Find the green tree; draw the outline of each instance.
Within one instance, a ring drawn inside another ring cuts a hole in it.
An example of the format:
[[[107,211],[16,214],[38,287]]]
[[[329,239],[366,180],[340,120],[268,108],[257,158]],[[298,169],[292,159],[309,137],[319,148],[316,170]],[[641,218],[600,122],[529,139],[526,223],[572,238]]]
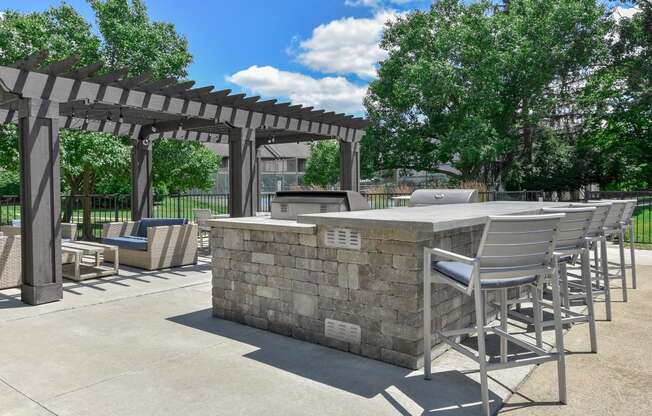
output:
[[[608,189],[631,190],[648,189],[652,184],[652,3],[640,0],[635,2],[640,11],[631,18],[622,18],[618,20],[613,35],[608,38],[610,42],[610,53],[603,65],[589,77],[588,86],[581,98],[587,115],[587,128],[581,138],[580,145],[600,155],[600,174],[594,176],[593,180]]]
[[[584,71],[596,64],[605,52],[604,38],[609,30],[604,8],[594,0],[511,0],[501,7],[487,0],[469,4],[460,0],[442,0],[434,3],[429,11],[411,13],[388,24],[380,45],[390,55],[380,66],[378,79],[371,83],[365,102],[372,123],[363,141],[364,167],[376,170],[397,168],[436,171],[441,164],[451,164],[463,173],[461,179],[482,181],[489,184],[501,183],[512,169],[521,169],[534,163],[539,145],[549,137],[549,129],[572,118],[575,108],[574,89],[578,88]],[[561,109],[571,113],[561,117]]]
[[[307,162],[305,174],[303,178],[304,184],[322,187],[329,187],[334,185],[339,181],[340,169],[340,160],[339,145],[337,141],[333,140],[326,140],[312,143],[310,156]]]
[[[8,9],[0,20],[0,64],[10,64],[40,50],[47,50],[49,55],[44,65],[76,54],[80,56],[79,67],[98,61],[105,63],[100,73],[124,67],[128,68],[130,75],[149,73],[155,79],[170,77],[185,77],[188,65],[193,61],[185,38],[177,33],[171,24],[150,21],[144,4],[139,0],[88,0],[95,13],[100,37],[94,34],[89,23],[73,8],[66,4],[40,12],[22,14]],[[90,225],[90,194],[100,189],[129,190],[129,142],[124,139],[104,134],[61,129],[61,166],[63,187],[73,193],[86,195],[84,205],[85,229]],[[178,151],[186,152],[182,164],[176,171],[160,169],[154,182],[155,187],[171,185],[178,190],[187,190],[191,187],[206,188],[214,173],[215,158],[212,153],[195,144],[157,145],[162,151],[157,151],[158,165],[172,165],[167,160],[179,160]],[[17,136],[15,126],[1,126],[0,131],[0,167],[8,171],[18,171]],[[173,179],[174,171],[179,177]]]
[[[209,190],[214,184],[214,173],[218,170],[221,158],[212,151],[196,142],[169,140],[155,140],[153,146],[153,170],[154,182],[161,188],[171,193],[182,192],[192,189]]]

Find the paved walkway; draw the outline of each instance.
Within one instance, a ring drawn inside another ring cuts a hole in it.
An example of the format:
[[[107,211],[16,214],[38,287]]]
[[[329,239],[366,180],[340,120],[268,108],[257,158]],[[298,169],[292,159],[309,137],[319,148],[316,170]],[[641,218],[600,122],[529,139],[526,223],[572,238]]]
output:
[[[121,270],[120,276],[81,282],[65,282],[64,301],[37,307],[22,306],[17,291],[0,291],[0,415],[22,416],[123,415],[326,415],[475,415],[479,413],[479,386],[472,362],[454,351],[443,354],[433,364],[433,380],[427,382],[416,372],[222,320],[212,318],[210,308],[210,265],[207,258],[202,258],[199,265],[166,271],[144,272],[128,269]],[[601,353],[597,355],[574,355],[569,358],[570,405],[563,409],[572,409],[587,398],[576,391],[578,385],[599,382],[615,396],[620,393],[622,402],[613,401],[615,408],[634,412],[636,401],[639,409],[652,408],[641,390],[650,362],[644,354],[652,343],[644,343],[640,326],[627,326],[626,314],[633,314],[652,285],[645,283],[646,288],[632,293],[632,303],[616,307],[612,329],[600,331]],[[495,409],[521,383],[531,369],[522,367],[494,373],[490,387]],[[522,395],[544,401],[556,400],[556,392],[529,385],[547,371],[544,365],[523,385]],[[554,404],[520,408],[518,396],[504,408],[511,413],[556,412]],[[569,334],[569,349],[582,352],[586,346],[579,326]],[[575,367],[582,360],[601,374],[587,377]],[[620,338],[624,343],[620,355],[610,353],[609,347]],[[651,311],[649,307],[634,314],[641,318],[640,324]],[[652,268],[641,274],[641,281],[652,279]]]
[[[611,322],[604,321],[604,303],[597,303],[598,331],[598,354],[588,353],[588,326],[578,324],[565,336],[566,347],[570,354],[567,361],[569,404],[550,403],[557,400],[556,368],[553,362],[539,366],[504,406],[500,413],[508,416],[543,415],[547,416],[564,415],[598,416],[617,415],[652,415],[652,251],[642,252],[638,257],[640,266],[638,270],[638,289],[628,291],[628,303],[621,303],[622,296],[619,290],[615,291],[615,300],[613,304],[613,318]]]

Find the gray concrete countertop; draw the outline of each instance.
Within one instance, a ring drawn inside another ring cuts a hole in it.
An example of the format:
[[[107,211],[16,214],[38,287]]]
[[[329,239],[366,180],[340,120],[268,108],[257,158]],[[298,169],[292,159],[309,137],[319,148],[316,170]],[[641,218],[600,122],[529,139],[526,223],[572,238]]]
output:
[[[218,227],[238,229],[264,231],[291,232],[303,234],[316,234],[316,225],[295,222],[297,221],[272,219],[268,216],[262,216],[260,215],[255,217],[223,218],[207,220],[206,225],[213,227]]]
[[[307,214],[298,217],[297,223],[360,228],[396,228],[408,231],[436,232],[477,225],[485,223],[488,216],[498,215],[533,214],[543,207],[566,207],[570,203],[548,202],[496,201],[494,202],[457,204],[416,207],[406,207],[320,214]]]

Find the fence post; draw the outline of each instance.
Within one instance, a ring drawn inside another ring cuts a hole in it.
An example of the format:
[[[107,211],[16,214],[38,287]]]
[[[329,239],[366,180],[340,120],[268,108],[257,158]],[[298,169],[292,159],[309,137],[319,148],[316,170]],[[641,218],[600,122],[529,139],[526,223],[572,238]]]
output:
[[[179,193],[177,193],[177,218],[182,218],[181,215],[181,194]]]
[[[119,221],[119,217],[118,200],[118,196],[116,193],[114,196],[114,214],[115,222],[117,222]]]

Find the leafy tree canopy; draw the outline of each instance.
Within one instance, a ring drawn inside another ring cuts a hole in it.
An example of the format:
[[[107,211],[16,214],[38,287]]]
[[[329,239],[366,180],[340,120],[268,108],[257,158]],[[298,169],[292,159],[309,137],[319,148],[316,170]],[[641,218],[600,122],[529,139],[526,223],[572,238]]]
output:
[[[44,48],[49,52],[46,64],[77,53],[80,57],[79,67],[98,61],[104,62],[102,73],[127,66],[131,75],[149,73],[154,79],[187,76],[187,66],[193,61],[185,38],[177,34],[172,24],[150,21],[145,6],[141,0],[88,0],[95,13],[100,37],[94,34],[89,23],[73,8],[65,3],[46,11],[23,14],[8,10],[0,20],[0,64],[10,64]],[[75,193],[89,194],[98,190],[124,191],[129,189],[130,145],[128,140],[107,134],[61,129],[61,168],[64,187]],[[210,187],[220,158],[197,143],[163,143],[154,145],[155,188],[183,191],[196,187],[204,189]],[[0,129],[0,166],[9,171],[18,169],[17,135],[15,125],[3,125]]]
[[[339,182],[340,170],[340,160],[339,145],[337,141],[333,140],[327,140],[311,143],[311,153],[306,165],[306,171],[303,178],[304,184],[317,186],[325,188],[334,185]]]
[[[470,3],[459,0],[441,0],[435,2],[429,11],[410,13],[387,25],[381,45],[390,55],[380,66],[378,79],[371,83],[365,102],[372,123],[363,141],[363,166],[368,170],[400,168],[435,172],[441,164],[451,164],[462,172],[462,179],[494,184],[516,177],[518,185],[531,174],[513,174],[513,170],[535,172],[533,166],[542,147],[551,145],[550,134],[565,134],[576,126],[566,123],[574,118],[577,107],[575,90],[581,89],[587,68],[600,64],[607,51],[605,38],[611,27],[603,6],[594,0],[513,0],[501,5],[488,1]],[[575,153],[575,142],[565,141],[568,148],[555,156],[564,157]]]

